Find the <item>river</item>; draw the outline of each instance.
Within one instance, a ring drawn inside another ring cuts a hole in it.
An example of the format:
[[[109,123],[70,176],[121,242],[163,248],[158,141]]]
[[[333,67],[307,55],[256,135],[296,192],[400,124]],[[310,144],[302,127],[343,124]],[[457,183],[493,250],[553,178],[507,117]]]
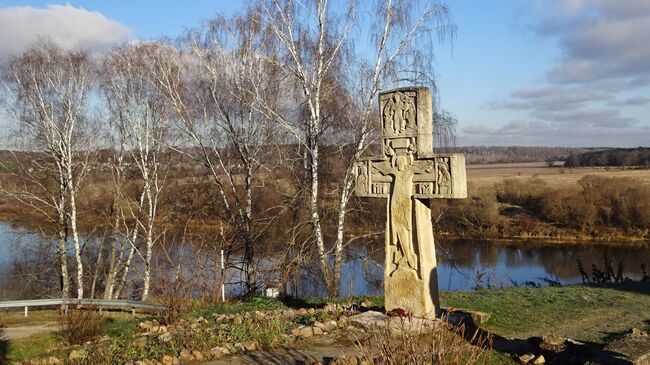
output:
[[[578,259],[589,274],[593,265],[603,270],[605,257],[612,261],[615,271],[621,262],[624,266],[624,274],[633,279],[639,279],[642,274],[641,265],[650,265],[650,245],[637,246],[602,244],[594,242],[578,244],[574,243],[548,243],[537,241],[516,240],[505,242],[495,242],[476,240],[452,240],[438,239],[437,244],[438,274],[440,291],[472,290],[478,286],[484,287],[499,287],[523,284],[530,281],[544,284],[546,279],[556,280],[563,284],[581,283],[582,279],[577,265]],[[367,247],[358,246],[352,247],[342,271],[341,295],[365,295],[382,294],[382,279],[383,247],[378,247],[371,250]],[[0,274],[6,281],[8,271],[14,260],[31,247],[44,242],[37,234],[23,228],[17,228],[5,222],[0,222]],[[318,294],[321,290],[305,285],[300,291],[305,294]]]

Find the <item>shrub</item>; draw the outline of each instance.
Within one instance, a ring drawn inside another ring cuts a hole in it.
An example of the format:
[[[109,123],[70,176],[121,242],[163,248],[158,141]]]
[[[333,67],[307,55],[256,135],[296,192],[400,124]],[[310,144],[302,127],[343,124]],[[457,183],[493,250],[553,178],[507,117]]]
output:
[[[98,311],[91,307],[81,309],[74,309],[69,311],[67,315],[63,315],[59,318],[58,322],[60,330],[58,334],[65,344],[72,345],[79,345],[97,338],[102,332],[105,319]]]

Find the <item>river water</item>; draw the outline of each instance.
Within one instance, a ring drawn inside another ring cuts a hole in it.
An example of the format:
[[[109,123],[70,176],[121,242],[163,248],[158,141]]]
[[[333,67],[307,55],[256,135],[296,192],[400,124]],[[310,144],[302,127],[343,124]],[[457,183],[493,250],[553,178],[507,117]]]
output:
[[[437,239],[437,252],[439,287],[441,291],[472,290],[479,286],[486,288],[519,285],[531,281],[544,284],[546,278],[565,284],[580,283],[582,279],[577,264],[579,259],[587,272],[591,273],[592,265],[603,270],[605,257],[612,262],[615,270],[621,262],[624,266],[624,274],[633,279],[639,279],[642,274],[641,265],[650,266],[650,245],[646,244],[640,246],[601,244],[594,242],[578,244],[572,243],[548,243],[537,241],[516,240],[505,242],[495,242],[475,240],[455,240]],[[351,249],[342,271],[341,295],[370,295],[382,293],[383,261],[383,246],[373,248],[358,246]],[[34,245],[43,244],[43,240],[38,235],[23,228],[14,227],[5,222],[0,222],[0,276],[6,281],[8,271],[13,261]],[[305,294],[317,294],[322,291],[306,285],[299,291]]]

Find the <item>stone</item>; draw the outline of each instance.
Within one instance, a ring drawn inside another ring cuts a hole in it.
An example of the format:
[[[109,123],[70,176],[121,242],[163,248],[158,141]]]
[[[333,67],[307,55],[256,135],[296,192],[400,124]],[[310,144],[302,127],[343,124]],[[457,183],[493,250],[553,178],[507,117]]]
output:
[[[543,355],[539,355],[533,360],[533,364],[536,365],[546,364],[545,363],[546,361]]]
[[[55,356],[50,356],[41,360],[40,360],[39,364],[46,365],[59,365],[63,364],[63,361],[57,357]]]
[[[165,365],[180,365],[181,362],[179,358],[175,356],[168,355],[164,355],[161,362]]]
[[[302,326],[292,330],[292,335],[296,336],[297,337],[312,337],[314,334],[313,327],[307,326]]]
[[[237,325],[241,325],[243,322],[243,320],[240,314],[236,314],[233,318],[233,324]]]
[[[69,360],[75,362],[73,361],[78,361],[86,359],[88,355],[87,351],[84,349],[74,349],[69,353],[68,358]]]
[[[250,340],[242,343],[242,345],[245,351],[250,352],[256,351],[260,349],[261,347],[258,341]]]
[[[650,365],[650,337],[642,334],[628,333],[622,337],[607,344],[603,350],[605,354],[616,354],[618,358],[616,359],[621,361],[625,360],[634,365]]]
[[[384,326],[389,318],[388,316],[380,312],[374,311],[367,311],[360,314],[355,315],[348,317],[349,321],[359,324],[365,327],[376,327],[374,326],[380,327]]]
[[[327,320],[329,321],[325,321],[323,329],[328,332],[330,332],[335,330],[338,328],[338,324],[336,321],[332,320]]]
[[[217,346],[212,348],[208,351],[213,359],[221,359],[226,356],[231,352],[229,351],[225,347],[221,347]]]
[[[323,329],[322,329],[318,327],[312,327],[312,331],[314,335],[322,335],[324,333]]]
[[[309,313],[306,308],[301,308],[297,310],[296,313],[299,316],[305,316],[309,314]]]
[[[149,343],[149,337],[145,336],[140,336],[142,337],[138,337],[132,341],[132,343],[135,347],[140,348],[147,346]]]
[[[316,321],[312,323],[312,326],[316,328],[318,328],[324,331],[325,330],[325,326],[322,322],[318,321]]]
[[[440,309],[436,269],[437,268],[429,199],[461,199],[467,197],[467,189],[464,156],[460,154],[433,154],[432,96],[427,87],[407,87],[379,93],[379,106],[381,114],[381,155],[374,157],[363,157],[355,161],[354,172],[355,192],[358,197],[387,198],[387,217],[385,235],[384,289],[386,310],[402,309],[415,317],[434,318]]]
[[[418,318],[414,317],[410,318],[391,317],[376,311],[368,311],[349,317],[350,322],[357,324],[365,328],[383,328],[387,327],[392,333],[409,332],[421,332],[425,330],[429,330],[438,325],[443,325],[443,323],[439,320],[424,318]]]
[[[342,355],[337,358],[331,361],[330,365],[358,365],[358,359],[354,356],[348,357],[344,355]]]
[[[194,356],[193,355],[192,350],[186,348],[186,349],[181,350],[180,355],[179,357],[185,362],[193,361],[194,360]]]
[[[316,312],[317,311],[313,308],[309,308],[308,310],[307,308],[307,313],[310,314],[315,314]]]
[[[360,305],[361,308],[371,308],[373,305],[373,303],[368,300],[365,300],[361,302]]]
[[[148,331],[154,326],[152,322],[150,321],[147,321],[139,323],[139,328],[144,329],[142,330]]]
[[[490,317],[490,313],[478,311],[471,311],[470,314],[474,325],[479,326],[484,323],[488,321]]]
[[[196,361],[201,361],[205,360],[205,357],[202,352],[201,352],[197,350],[193,350],[192,353],[192,354]]]
[[[519,359],[521,363],[526,364],[528,363],[535,358],[535,355],[531,354],[532,353],[529,353],[519,356]]]
[[[337,304],[331,303],[327,303],[323,309],[326,313],[331,313],[329,314],[340,312],[339,307]]]
[[[296,313],[291,309],[286,309],[288,310],[283,310],[281,315],[285,318],[290,319],[294,318],[296,315]]]
[[[169,342],[173,339],[173,335],[171,333],[167,332],[160,335],[158,338],[159,341],[165,343]]]
[[[562,352],[566,348],[565,343],[567,340],[563,337],[552,335],[543,336],[543,342],[539,345],[542,349],[555,352]]]

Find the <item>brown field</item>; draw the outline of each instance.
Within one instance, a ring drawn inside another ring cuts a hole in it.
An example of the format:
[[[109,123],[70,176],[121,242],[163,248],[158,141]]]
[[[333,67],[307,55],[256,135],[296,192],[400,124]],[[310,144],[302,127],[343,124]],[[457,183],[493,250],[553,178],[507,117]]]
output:
[[[549,167],[547,163],[543,162],[534,162],[532,163],[517,163],[470,165],[467,166],[467,180],[469,184],[484,185],[491,185],[502,182],[506,178],[528,179],[532,177],[538,178],[547,182],[553,186],[559,186],[563,185],[574,184],[583,177],[587,175],[593,175],[609,177],[628,177],[638,179],[642,184],[650,185],[650,169],[616,168],[618,167],[592,167],[570,168],[562,167],[559,162],[553,167]]]

